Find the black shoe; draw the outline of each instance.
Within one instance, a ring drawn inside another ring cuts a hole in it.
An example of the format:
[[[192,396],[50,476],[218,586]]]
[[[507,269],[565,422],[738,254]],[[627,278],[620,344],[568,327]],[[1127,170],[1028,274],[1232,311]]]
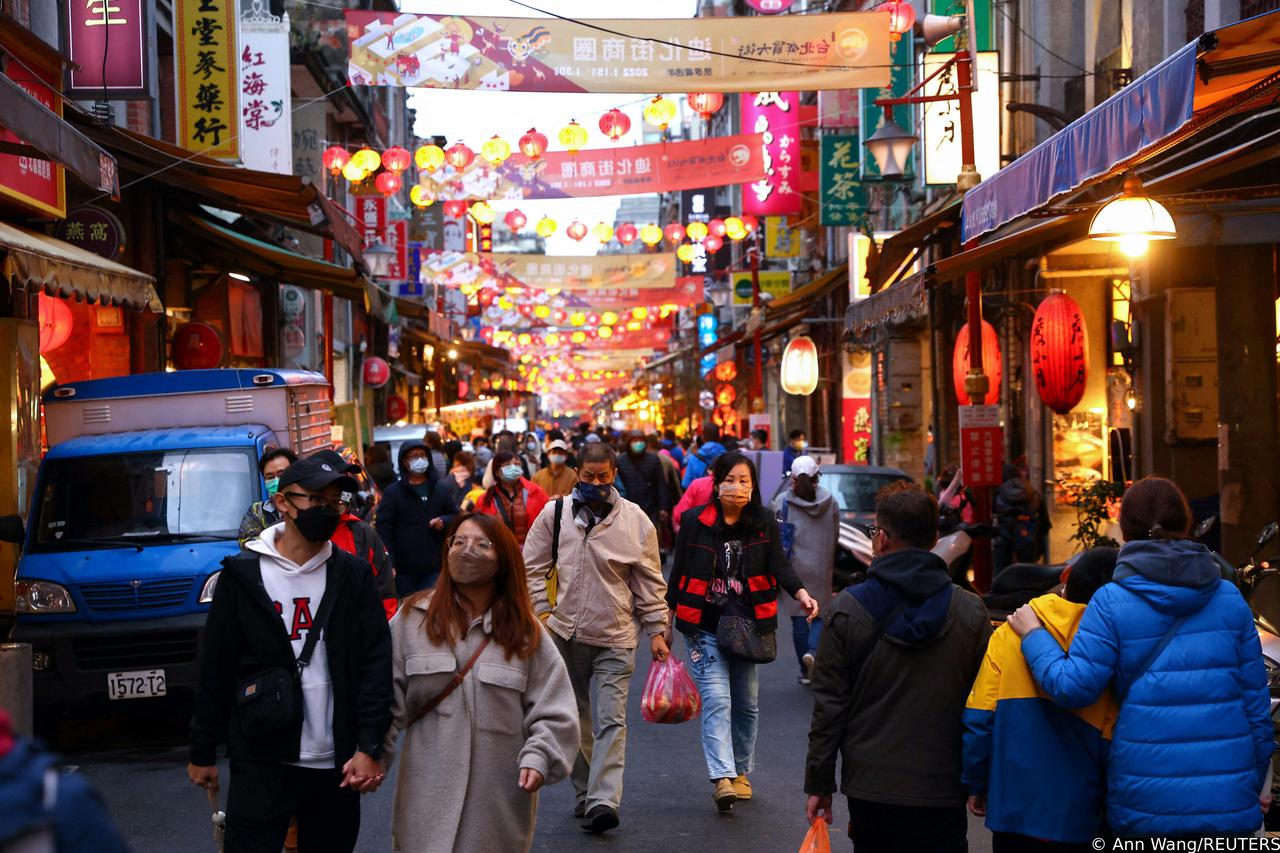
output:
[[[577,802],[574,808],[573,813],[574,818],[581,820],[586,816],[586,800]]]
[[[581,825],[583,830],[595,834],[601,834],[617,827],[620,822],[617,809],[601,804],[592,808],[583,819]]]

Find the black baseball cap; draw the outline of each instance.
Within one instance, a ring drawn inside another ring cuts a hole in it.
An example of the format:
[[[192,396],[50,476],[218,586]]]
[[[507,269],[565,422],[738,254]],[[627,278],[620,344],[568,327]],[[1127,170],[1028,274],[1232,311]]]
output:
[[[329,464],[337,470],[352,474],[359,474],[362,470],[358,464],[348,461],[335,450],[331,449],[323,449],[312,454],[306,458],[320,460]]]
[[[289,486],[296,484],[313,491],[319,491],[333,484],[338,485],[342,491],[354,493],[359,490],[359,483],[345,471],[346,463],[339,467],[326,460],[313,455],[293,463],[282,473],[279,479],[278,491],[282,491]]]

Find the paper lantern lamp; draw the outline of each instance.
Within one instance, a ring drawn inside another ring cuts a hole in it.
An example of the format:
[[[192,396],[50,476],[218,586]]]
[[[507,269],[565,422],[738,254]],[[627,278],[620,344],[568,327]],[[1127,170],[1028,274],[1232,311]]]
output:
[[[39,352],[43,354],[58,349],[66,343],[73,331],[74,319],[70,308],[62,299],[50,296],[40,292],[38,302]]]
[[[524,227],[527,222],[527,218],[525,214],[517,208],[510,211],[504,216],[504,222],[511,231],[518,232]]]
[[[707,93],[692,93],[687,96],[687,101],[691,109],[698,113],[706,121],[720,109],[723,103],[723,94],[716,92]]]
[[[645,245],[654,246],[661,242],[663,238],[663,230],[656,225],[651,223],[646,225],[640,229],[639,238]]]
[[[684,226],[677,222],[674,222],[667,225],[664,229],[663,233],[667,240],[673,244],[679,244],[683,239],[685,235],[685,231]]]
[[[345,164],[342,169],[342,176],[351,183],[359,183],[365,180],[369,175],[369,171],[363,168],[360,163],[353,159]]]
[[[341,146],[331,146],[325,150],[322,156],[322,162],[324,166],[335,177],[342,173],[344,166],[350,161],[351,156],[347,150]]]
[[[644,106],[643,115],[646,121],[664,131],[670,123],[676,116],[678,111],[675,102],[661,95],[657,95]]]
[[[381,165],[381,156],[371,148],[365,147],[360,149],[352,155],[352,162],[356,163],[367,173],[372,173],[378,169]]]
[[[430,207],[435,201],[435,196],[427,187],[420,185],[414,185],[410,190],[410,200],[416,206],[422,208]]]
[[[450,217],[455,218],[460,218],[467,214],[468,203],[464,200],[455,200],[446,201],[443,206],[445,214]]]
[[[619,225],[615,231],[615,235],[619,242],[625,246],[629,245],[637,239],[638,235],[638,229],[631,223],[627,222]]]
[[[521,152],[531,160],[537,161],[546,150],[548,143],[547,137],[532,127],[519,140],[518,145]]]
[[[723,246],[723,238],[714,234],[710,234],[702,240],[705,251],[709,255],[718,252]]]
[[[391,172],[398,174],[407,170],[411,162],[412,158],[409,152],[404,148],[397,146],[393,146],[385,151],[382,155],[382,165]]]
[[[498,136],[495,135],[481,145],[481,156],[495,167],[500,166],[511,154],[511,145]]]
[[[759,221],[756,216],[747,214],[739,218],[748,234],[753,233],[759,228]]]
[[[722,237],[726,236],[727,228],[725,221],[719,218],[715,218],[708,221],[707,226],[709,234],[718,237]]]
[[[914,9],[909,2],[902,0],[892,0],[873,8],[878,12],[886,12],[890,15],[889,32],[889,37],[892,42],[898,42],[902,35],[911,31],[916,17]]]
[[[630,118],[621,110],[614,108],[603,114],[599,121],[599,128],[603,134],[615,143],[629,132],[631,125]]]
[[[385,171],[378,174],[375,180],[375,186],[380,193],[388,197],[398,192],[401,187],[401,178],[395,172]]]
[[[807,396],[813,393],[818,383],[818,355],[816,346],[809,336],[798,336],[789,341],[784,351],[781,366],[781,387],[787,394]]]
[[[566,234],[572,239],[576,241],[581,241],[586,235],[588,231],[587,226],[578,220],[576,220],[566,227]]]
[[[550,237],[557,229],[557,225],[556,221],[544,215],[540,220],[535,227],[536,234],[544,239]]]
[[[585,146],[588,140],[588,132],[572,118],[568,125],[561,129],[557,138],[569,154],[574,155]]]
[[[697,253],[694,244],[688,243],[684,243],[677,247],[676,251],[676,255],[679,260],[684,263],[691,263],[695,258]]]
[[[490,205],[483,201],[477,201],[470,205],[469,211],[472,218],[478,223],[482,225],[487,225],[492,223],[496,217],[496,213]]]
[[[695,221],[689,223],[686,229],[686,233],[690,240],[697,242],[701,242],[709,233],[706,223]]]
[[[451,146],[445,150],[445,156],[446,162],[456,170],[461,171],[467,168],[475,159],[475,152],[462,142],[458,142]]]
[[[429,173],[433,173],[444,163],[445,157],[444,151],[438,145],[429,144],[420,147],[415,151],[414,160],[418,168]]]
[[[1059,290],[1049,294],[1038,307],[1032,321],[1030,343],[1031,369],[1036,386],[1043,403],[1058,414],[1067,414],[1082,401],[1086,389],[1088,353],[1086,324],[1080,306],[1070,297]]]
[[[607,243],[614,237],[614,230],[612,226],[605,222],[601,221],[594,226],[592,232],[596,239],[602,244]]]
[[[982,324],[982,347],[983,371],[989,380],[989,389],[985,400],[977,402],[993,405],[998,402],[1002,376],[1002,358],[997,335],[993,326],[984,320]],[[954,350],[953,363],[953,377],[958,403],[962,405],[969,405],[970,401],[965,389],[965,380],[968,374],[970,362],[969,335],[969,328],[967,322],[959,332]]]

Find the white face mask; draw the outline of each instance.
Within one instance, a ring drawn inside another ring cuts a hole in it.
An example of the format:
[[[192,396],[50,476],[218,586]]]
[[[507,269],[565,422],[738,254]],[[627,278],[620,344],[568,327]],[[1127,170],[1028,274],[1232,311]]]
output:
[[[563,465],[566,461],[567,457],[563,454],[557,453],[553,453],[548,455],[549,462],[553,465]]]
[[[409,461],[408,466],[409,470],[416,474],[421,474],[426,473],[430,466],[429,461],[423,457],[418,457]]]

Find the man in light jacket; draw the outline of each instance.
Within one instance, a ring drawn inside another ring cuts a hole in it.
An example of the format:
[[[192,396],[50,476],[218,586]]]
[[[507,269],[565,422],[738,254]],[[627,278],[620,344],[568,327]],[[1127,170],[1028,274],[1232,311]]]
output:
[[[661,572],[657,532],[644,510],[619,495],[613,485],[617,472],[615,453],[605,442],[585,443],[579,459],[578,483],[571,495],[548,504],[531,526],[523,550],[529,588],[536,613],[545,621],[568,668],[578,705],[582,744],[571,775],[576,794],[575,814],[587,832],[602,833],[618,826],[625,755],[627,696],[641,634],[648,636],[653,660],[665,660],[669,653],[664,637],[666,625],[666,585]],[[556,559],[554,607],[548,597],[548,575],[553,567],[553,540],[556,514],[560,513],[560,533]]]

